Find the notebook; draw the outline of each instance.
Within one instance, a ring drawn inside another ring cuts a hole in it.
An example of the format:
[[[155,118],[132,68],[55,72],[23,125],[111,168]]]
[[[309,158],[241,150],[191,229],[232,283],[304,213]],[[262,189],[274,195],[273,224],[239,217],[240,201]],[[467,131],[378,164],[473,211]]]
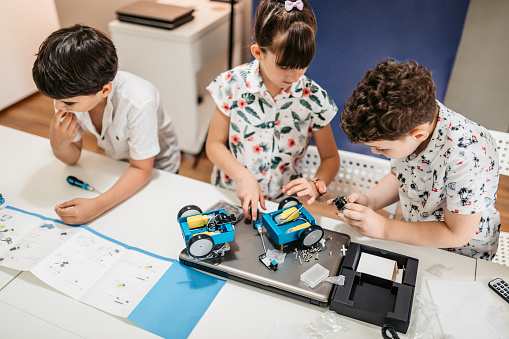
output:
[[[126,22],[135,23],[155,27],[169,29],[173,29],[194,19],[193,15],[194,9],[190,8],[158,3],[147,1],[138,1],[125,6],[117,10],[116,12],[118,20]]]
[[[280,264],[277,271],[272,271],[259,261],[259,255],[263,253],[263,246],[259,235],[252,225],[242,221],[235,225],[235,240],[229,243],[231,249],[222,257],[205,260],[197,260],[189,256],[185,248],[178,257],[183,264],[223,277],[238,281],[302,301],[324,307],[328,305],[333,285],[325,281],[313,289],[300,282],[300,275],[318,263],[330,271],[330,276],[338,275],[343,256],[342,248],[347,248],[350,242],[350,236],[344,234],[323,229],[326,246],[320,253],[317,261],[314,256],[307,262],[303,260],[301,265],[299,259],[295,259],[294,245],[290,244],[283,250],[287,253],[284,263]],[[280,247],[270,240],[268,233],[264,229],[263,234],[265,245],[268,250]]]

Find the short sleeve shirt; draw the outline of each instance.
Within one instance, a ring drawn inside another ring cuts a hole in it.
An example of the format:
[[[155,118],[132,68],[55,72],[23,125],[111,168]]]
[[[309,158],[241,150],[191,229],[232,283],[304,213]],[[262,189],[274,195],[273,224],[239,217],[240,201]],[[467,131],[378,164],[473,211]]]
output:
[[[337,107],[326,91],[304,75],[296,82],[272,98],[263,82],[260,72],[258,59],[253,62],[239,66],[218,76],[207,88],[221,112],[230,118],[230,125],[228,146],[235,159],[252,173],[259,183],[266,199],[278,200],[284,197],[281,188],[292,180],[300,177],[299,164],[310,142],[313,132],[329,124],[337,111]],[[236,190],[236,184],[227,175],[215,166],[211,180],[213,184],[232,190]]]
[[[438,103],[439,107],[438,121],[430,142],[420,154],[413,154],[404,159],[391,159],[392,168],[400,183],[399,193],[403,219],[410,222],[429,221],[443,221],[445,209],[457,214],[471,214],[483,212],[476,234],[468,243],[458,248],[448,248],[447,250],[475,258],[492,260],[497,251],[500,228],[500,216],[495,206],[499,177],[498,152],[495,141],[485,128]]]
[[[112,91],[108,97],[103,117],[102,126],[100,133],[95,129],[88,112],[74,112],[78,119],[78,134],[74,141],[80,140],[84,130],[88,131],[95,135],[98,141],[98,145],[105,150],[106,155],[116,160],[143,160],[155,156],[154,167],[160,169],[176,173],[180,164],[180,153],[174,126],[170,117],[161,105],[159,93],[151,83],[127,72],[119,71],[112,83]]]

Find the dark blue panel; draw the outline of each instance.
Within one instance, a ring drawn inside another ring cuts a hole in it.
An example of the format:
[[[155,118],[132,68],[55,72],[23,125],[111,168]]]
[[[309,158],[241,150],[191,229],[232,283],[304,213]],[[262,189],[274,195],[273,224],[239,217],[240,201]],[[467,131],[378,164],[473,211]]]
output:
[[[424,1],[412,0],[309,0],[318,21],[317,51],[307,75],[328,91],[340,109],[338,114],[331,123],[338,148],[355,152],[370,154],[369,148],[361,145],[352,145],[339,126],[339,117],[345,102],[367,70],[374,67],[376,63],[388,57],[401,61],[412,59],[432,70],[432,74],[437,88],[437,99],[443,101],[459,43],[469,3],[469,0],[428,0]],[[259,1],[253,0],[254,11]]]

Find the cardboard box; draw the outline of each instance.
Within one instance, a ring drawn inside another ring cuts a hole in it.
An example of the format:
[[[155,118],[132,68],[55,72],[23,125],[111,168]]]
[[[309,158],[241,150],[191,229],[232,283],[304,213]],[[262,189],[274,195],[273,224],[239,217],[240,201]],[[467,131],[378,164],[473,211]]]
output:
[[[418,260],[410,257],[369,246],[351,242],[341,267],[340,274],[346,277],[344,286],[335,286],[331,295],[330,309],[340,314],[363,321],[380,326],[388,324],[394,327],[397,332],[406,333],[409,325],[418,266]],[[398,270],[404,270],[401,279],[401,283],[366,273],[357,271],[358,264],[363,253],[368,254],[366,257],[374,256],[396,261]]]

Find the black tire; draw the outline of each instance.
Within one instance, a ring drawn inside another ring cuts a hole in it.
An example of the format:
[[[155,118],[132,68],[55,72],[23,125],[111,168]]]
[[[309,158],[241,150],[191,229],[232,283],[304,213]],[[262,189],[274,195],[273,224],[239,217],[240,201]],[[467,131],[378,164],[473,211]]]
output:
[[[278,210],[280,210],[284,208],[295,206],[300,204],[299,200],[296,200],[298,199],[291,197],[289,197],[284,199],[279,203]]]
[[[204,234],[197,234],[190,239],[187,244],[186,247],[189,255],[195,258],[199,259],[204,258],[211,254],[215,247],[214,241],[210,235]]]
[[[177,216],[177,220],[184,216],[188,216],[196,214],[202,213],[202,211],[198,206],[194,205],[189,205],[185,206],[179,211]]]
[[[321,226],[317,225],[311,225],[311,226],[307,228],[300,234],[299,239],[302,246],[308,248],[313,246],[317,243],[323,238],[324,232],[324,231]]]

